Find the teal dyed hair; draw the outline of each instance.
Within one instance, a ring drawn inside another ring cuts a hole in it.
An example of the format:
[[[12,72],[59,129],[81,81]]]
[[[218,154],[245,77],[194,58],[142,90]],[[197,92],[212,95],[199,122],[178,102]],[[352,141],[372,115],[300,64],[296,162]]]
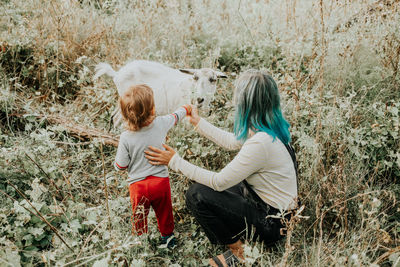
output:
[[[265,72],[257,70],[248,70],[239,76],[236,82],[235,98],[236,108],[234,127],[234,133],[238,140],[244,141],[248,138],[249,130],[250,129],[256,132],[262,131],[267,133],[275,139],[277,137],[285,144],[289,143],[291,139],[289,129],[290,126],[284,117],[281,111],[279,91],[277,85],[271,76]]]

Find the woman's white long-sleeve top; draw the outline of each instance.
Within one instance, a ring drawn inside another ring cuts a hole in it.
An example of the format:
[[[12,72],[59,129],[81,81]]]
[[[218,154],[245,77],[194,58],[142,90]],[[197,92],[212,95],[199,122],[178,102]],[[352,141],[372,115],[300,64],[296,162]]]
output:
[[[240,150],[233,160],[225,167],[218,172],[209,171],[194,165],[183,159],[176,152],[169,163],[169,167],[175,171],[179,171],[190,179],[207,186],[217,191],[222,191],[237,184],[245,179],[259,196],[263,200],[268,204],[278,209],[286,210],[295,208],[297,204],[297,187],[296,174],[293,162],[289,153],[282,142],[277,138],[273,139],[270,135],[264,132],[258,132],[246,140],[243,144],[238,141],[233,134],[220,129],[214,126],[201,118],[195,130],[222,147],[229,150]]]

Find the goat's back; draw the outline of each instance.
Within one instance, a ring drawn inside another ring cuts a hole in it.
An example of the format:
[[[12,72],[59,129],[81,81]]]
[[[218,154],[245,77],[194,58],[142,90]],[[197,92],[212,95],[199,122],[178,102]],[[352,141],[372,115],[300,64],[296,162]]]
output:
[[[146,84],[153,88],[153,90],[157,90],[157,87],[163,86],[163,87],[176,84],[187,78],[187,76],[179,71],[171,68],[159,63],[150,61],[142,60],[137,60],[128,63],[120,69],[114,77],[114,81],[118,89],[119,94],[121,95],[131,86],[137,84]]]
[[[190,95],[191,84],[188,75],[180,72],[179,70],[171,68],[159,63],[145,60],[137,60],[130,62],[121,68],[114,77],[114,82],[117,87],[119,95],[122,95],[131,86],[137,84],[145,84],[149,86],[153,89],[157,114],[166,114],[172,112],[181,105],[189,103],[190,99]]]

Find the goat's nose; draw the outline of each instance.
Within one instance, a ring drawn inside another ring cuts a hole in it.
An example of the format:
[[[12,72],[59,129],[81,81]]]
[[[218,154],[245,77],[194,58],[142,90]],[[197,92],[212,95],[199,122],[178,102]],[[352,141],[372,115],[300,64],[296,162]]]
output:
[[[197,99],[198,104],[202,104],[200,103],[204,102],[204,98],[197,98]]]

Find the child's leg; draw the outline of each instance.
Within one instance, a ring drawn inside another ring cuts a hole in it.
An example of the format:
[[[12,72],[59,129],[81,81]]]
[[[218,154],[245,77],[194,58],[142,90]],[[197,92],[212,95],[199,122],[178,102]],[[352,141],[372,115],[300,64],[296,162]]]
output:
[[[133,210],[132,221],[133,226],[132,230],[133,234],[142,235],[143,233],[147,233],[148,229],[147,220],[148,212],[149,214],[150,204],[149,198],[147,195],[147,184],[144,180],[132,184],[129,186],[130,198]]]
[[[162,236],[168,236],[172,234],[174,230],[174,220],[172,210],[171,196],[171,192],[169,178],[165,178],[153,177],[152,180],[151,187],[149,187],[152,196],[151,201],[151,205],[155,212],[157,218],[159,230]]]

